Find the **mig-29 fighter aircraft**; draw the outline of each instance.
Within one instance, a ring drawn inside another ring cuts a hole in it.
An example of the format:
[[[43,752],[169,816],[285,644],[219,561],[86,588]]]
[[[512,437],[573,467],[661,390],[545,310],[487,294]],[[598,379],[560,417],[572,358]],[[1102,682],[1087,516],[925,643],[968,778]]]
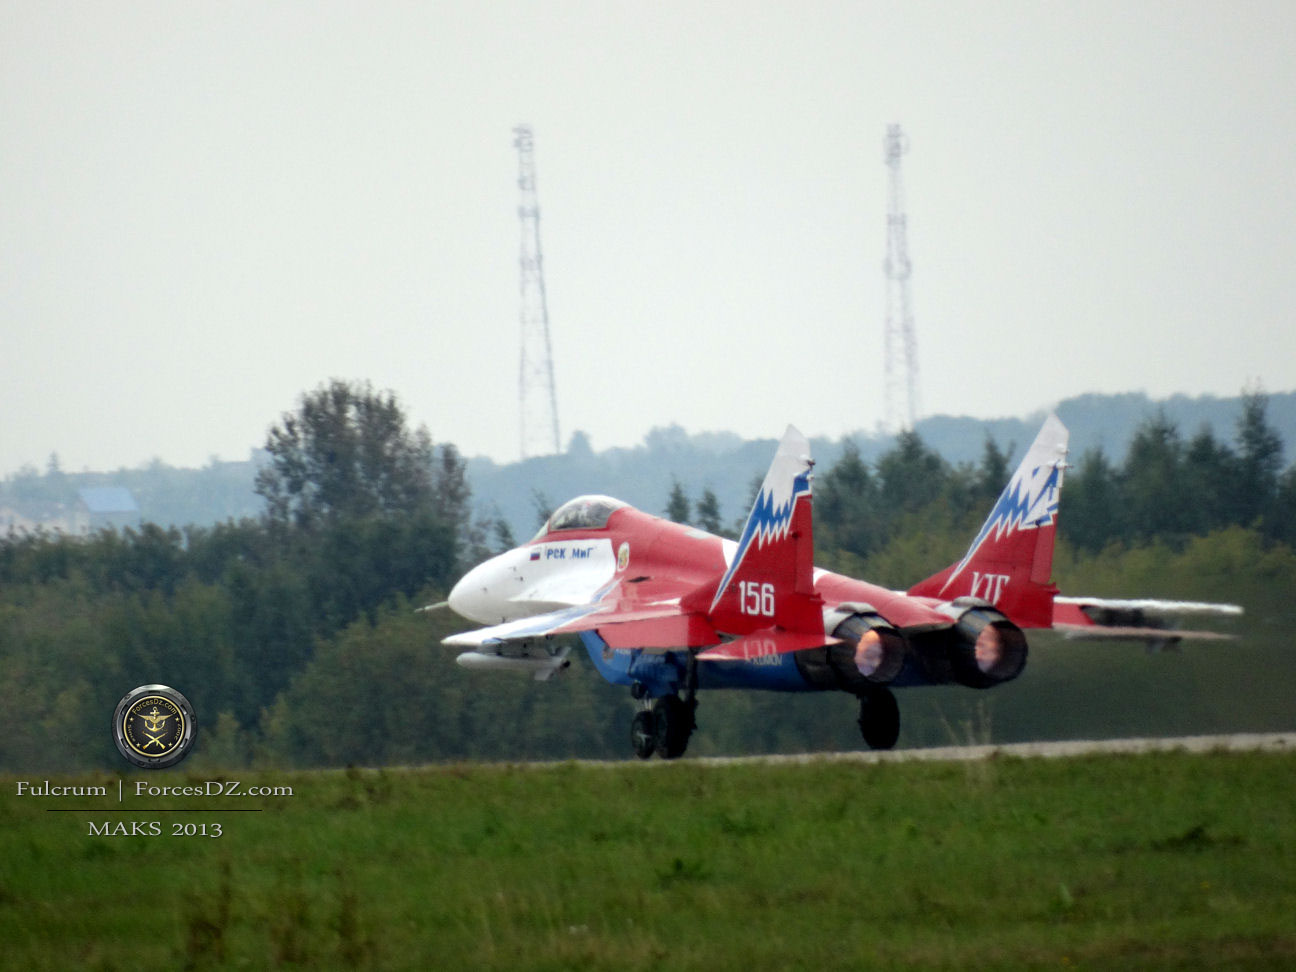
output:
[[[1015,679],[1026,665],[1029,629],[1058,628],[1073,636],[1135,638],[1155,645],[1218,634],[1159,628],[1163,616],[1179,613],[1241,613],[1235,606],[1178,602],[1058,598],[1051,574],[1059,495],[1066,466],[1068,431],[1050,415],[962,559],[903,593],[814,567],[811,462],[807,439],[789,425],[737,542],[649,515],[607,496],[580,496],[557,509],[532,541],[477,565],[454,586],[447,603],[457,614],[489,626],[449,637],[444,644],[468,648],[456,660],[467,669],[524,670],[542,681],[569,664],[567,656],[577,639],[603,678],[628,687],[641,705],[631,724],[631,741],[639,758],[682,756],[694,729],[699,690],[717,688],[849,692],[859,697],[861,734],[870,748],[889,749],[898,738],[901,717],[892,688],[954,683],[981,690]]]

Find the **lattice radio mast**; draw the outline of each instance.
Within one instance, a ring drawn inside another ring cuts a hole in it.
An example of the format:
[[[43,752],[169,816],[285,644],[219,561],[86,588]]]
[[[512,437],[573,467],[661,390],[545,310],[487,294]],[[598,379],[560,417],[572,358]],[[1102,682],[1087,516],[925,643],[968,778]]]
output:
[[[908,254],[906,225],[901,176],[901,156],[908,151],[908,142],[897,123],[887,127],[883,158],[888,168],[887,256],[884,266],[886,278],[885,367],[885,409],[887,430],[893,433],[913,427],[919,413],[918,366],[915,331],[910,298],[911,265]]]
[[[520,449],[522,458],[561,452],[560,444],[553,365],[539,229],[539,215],[532,129],[527,125],[520,124],[513,129],[514,145],[518,151],[520,202],[518,210],[521,225],[520,268],[520,358],[519,381]]]

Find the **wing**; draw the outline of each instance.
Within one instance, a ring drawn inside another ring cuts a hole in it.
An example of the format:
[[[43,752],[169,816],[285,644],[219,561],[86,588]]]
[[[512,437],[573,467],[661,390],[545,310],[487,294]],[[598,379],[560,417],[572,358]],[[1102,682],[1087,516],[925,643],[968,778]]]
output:
[[[500,648],[511,643],[524,643],[587,631],[596,631],[610,647],[660,650],[703,647],[717,644],[722,640],[702,614],[682,611],[677,600],[646,605],[624,606],[598,603],[575,606],[450,636],[442,641],[445,645],[475,648]]]
[[[1102,640],[1135,640],[1157,645],[1186,640],[1230,640],[1238,637],[1233,634],[1204,630],[1190,630],[1178,628],[1179,619],[1187,616],[1202,617],[1237,617],[1244,613],[1239,605],[1221,603],[1146,599],[1119,599],[1057,596],[1054,601],[1053,628],[1071,639]]]

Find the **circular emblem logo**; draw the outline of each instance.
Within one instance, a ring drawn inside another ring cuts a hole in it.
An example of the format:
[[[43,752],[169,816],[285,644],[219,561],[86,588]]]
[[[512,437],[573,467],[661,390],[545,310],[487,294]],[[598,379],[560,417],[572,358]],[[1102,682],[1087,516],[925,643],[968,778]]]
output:
[[[185,757],[192,745],[196,729],[192,706],[181,693],[165,685],[154,684],[137,687],[121,699],[114,714],[114,738],[118,749],[126,759],[138,766],[146,768],[162,768],[173,765]]]

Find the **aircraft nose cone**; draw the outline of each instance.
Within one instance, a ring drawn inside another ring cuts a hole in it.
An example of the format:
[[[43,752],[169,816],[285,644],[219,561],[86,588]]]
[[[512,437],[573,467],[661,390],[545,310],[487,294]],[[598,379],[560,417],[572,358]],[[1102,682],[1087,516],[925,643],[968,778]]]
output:
[[[485,624],[493,623],[500,620],[499,611],[495,603],[497,599],[492,592],[494,576],[496,572],[494,560],[490,560],[473,568],[456,583],[450,592],[447,601],[452,610],[464,617]]]

